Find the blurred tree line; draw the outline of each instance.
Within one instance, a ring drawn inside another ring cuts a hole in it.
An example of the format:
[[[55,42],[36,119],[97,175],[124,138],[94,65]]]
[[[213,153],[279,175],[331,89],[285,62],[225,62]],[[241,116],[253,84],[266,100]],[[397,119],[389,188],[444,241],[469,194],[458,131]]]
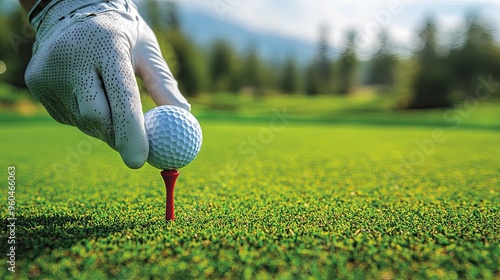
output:
[[[0,43],[0,59],[7,69],[2,69],[3,74],[0,74],[0,82],[6,83],[19,88],[25,87],[24,76],[24,72],[31,58],[32,47],[35,37],[35,33],[31,28],[24,12],[20,9],[4,15],[0,15]]]
[[[237,53],[228,40],[221,39],[215,41],[208,48],[196,45],[181,29],[182,23],[176,6],[173,2],[159,1],[147,1],[147,19],[156,33],[164,55],[178,81],[182,92],[187,96],[194,96],[203,92],[249,92],[258,97],[273,92],[280,92],[286,94],[306,94],[312,96],[320,94],[348,94],[360,85],[376,86],[381,92],[392,93],[401,108],[434,108],[451,106],[453,103],[475,95],[480,83],[478,79],[500,81],[500,46],[494,40],[494,29],[480,18],[472,14],[468,16],[462,29],[448,42],[443,42],[435,21],[432,17],[427,18],[420,28],[416,45],[410,57],[400,57],[387,31],[383,30],[378,34],[377,45],[368,62],[361,62],[357,53],[357,33],[353,30],[346,31],[344,47],[337,54],[332,54],[329,47],[328,26],[320,26],[316,55],[308,65],[299,65],[292,54],[280,64],[263,60],[259,54],[256,46],[249,46],[244,54]],[[24,87],[24,71],[29,61],[34,35],[28,26],[24,13],[19,11],[0,17],[0,37],[9,39],[0,41],[0,58],[9,68],[0,77],[0,81],[19,87]],[[360,64],[365,64],[365,75],[360,74]]]
[[[415,68],[411,86],[413,90],[408,106],[412,108],[430,108],[450,106],[454,99],[460,100],[471,97],[478,97],[482,95],[478,91],[480,83],[480,78],[499,81],[500,75],[500,49],[494,40],[494,29],[475,15],[471,14],[467,18],[464,30],[455,36],[455,42],[449,42],[454,47],[446,46],[440,46],[439,35],[436,24],[433,18],[428,18],[419,33],[419,45],[413,57]]]

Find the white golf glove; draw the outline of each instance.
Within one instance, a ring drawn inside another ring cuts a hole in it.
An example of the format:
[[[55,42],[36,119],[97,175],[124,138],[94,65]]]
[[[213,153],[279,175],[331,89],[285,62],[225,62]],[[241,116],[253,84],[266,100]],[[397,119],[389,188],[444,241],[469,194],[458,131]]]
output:
[[[140,77],[157,105],[175,105],[190,110],[190,106],[177,87],[177,83],[161,53],[156,37],[151,29],[139,14],[134,4],[129,0],[53,0],[35,16],[30,13],[31,23],[36,32],[36,40],[33,50],[33,56],[25,74],[26,83],[31,92],[45,107],[49,113],[56,121],[77,127],[85,133],[104,141],[119,152],[125,164],[131,168],[139,168],[144,164],[148,156],[149,148],[138,87],[135,75]]]

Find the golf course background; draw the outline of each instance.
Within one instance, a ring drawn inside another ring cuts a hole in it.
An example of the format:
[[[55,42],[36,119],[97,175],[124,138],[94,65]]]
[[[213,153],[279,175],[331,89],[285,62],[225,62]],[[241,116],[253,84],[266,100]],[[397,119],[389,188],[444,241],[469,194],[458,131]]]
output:
[[[206,1],[136,0],[140,11],[157,36],[162,53],[203,129],[203,146],[196,160],[181,170],[175,191],[175,221],[165,222],[165,187],[159,171],[147,164],[139,170],[128,169],[118,154],[101,141],[86,136],[75,128],[56,123],[27,90],[23,75],[30,60],[35,36],[16,0],[1,1],[0,9],[0,175],[3,197],[1,217],[4,223],[0,237],[0,279],[408,279],[500,279],[500,35],[495,1],[364,1],[335,1],[330,3],[343,17],[329,18],[305,38],[270,32],[278,25],[260,33],[230,19],[252,5],[280,7],[280,11],[265,8],[258,16],[270,16],[279,22],[287,7],[268,1],[211,1],[215,9],[193,10],[186,4]],[[309,3],[303,3],[293,20],[301,27],[310,21],[298,22],[307,14],[320,17]],[[139,84],[144,112],[155,106],[140,80]],[[224,2],[227,17],[223,19],[217,7]],[[411,43],[401,44],[401,34]],[[361,20],[348,27],[348,20]]]
[[[139,170],[128,170],[117,154],[103,143],[85,136],[73,127],[57,124],[35,104],[30,117],[13,110],[3,110],[0,116],[0,150],[6,183],[8,166],[16,167],[16,272],[12,274],[4,263],[0,278],[13,277],[20,279],[188,279],[192,278],[277,279],[375,278],[380,279],[422,278],[455,279],[499,278],[500,252],[500,196],[499,175],[500,133],[499,103],[489,100],[477,100],[465,107],[423,111],[389,111],[384,99],[375,95],[315,98],[275,96],[254,100],[221,94],[192,100],[194,113],[199,119],[204,132],[203,149],[194,162],[182,169],[176,188],[176,221],[165,223],[165,190],[159,171],[148,165]],[[8,253],[7,235],[3,234],[0,248],[5,257]],[[154,106],[149,98],[143,96],[144,111]],[[8,212],[2,210],[2,218],[7,225]],[[325,102],[335,107],[327,110]]]

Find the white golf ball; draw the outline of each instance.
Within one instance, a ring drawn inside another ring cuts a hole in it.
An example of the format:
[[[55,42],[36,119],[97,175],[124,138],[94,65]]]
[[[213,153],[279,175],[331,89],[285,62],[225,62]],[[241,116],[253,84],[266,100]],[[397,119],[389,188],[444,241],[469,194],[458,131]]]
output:
[[[201,148],[202,142],[202,132],[201,127],[198,121],[189,111],[177,106],[166,105],[153,108],[144,115],[145,121],[145,125],[149,140],[149,148],[148,163],[159,169],[166,170],[174,170],[185,166],[195,159]]]

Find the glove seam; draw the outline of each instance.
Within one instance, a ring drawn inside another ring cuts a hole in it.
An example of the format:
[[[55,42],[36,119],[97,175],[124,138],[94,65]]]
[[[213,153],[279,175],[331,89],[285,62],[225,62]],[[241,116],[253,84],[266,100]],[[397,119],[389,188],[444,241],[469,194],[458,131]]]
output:
[[[37,0],[36,2],[27,14],[29,20],[30,18],[31,20],[32,14],[34,11],[38,6],[42,0]]]
[[[50,10],[58,4],[64,0],[58,0],[56,1],[52,1],[45,7],[36,15],[32,18],[31,19],[31,15],[28,15],[28,20],[29,18],[30,23],[36,32],[45,19],[45,18]],[[35,27],[34,24],[35,23],[37,18],[41,18],[40,19],[38,23],[38,26]],[[34,7],[38,6],[39,2],[42,2],[40,1],[42,0],[38,1],[36,6],[34,6]]]
[[[30,14],[32,11],[28,14],[28,18],[35,32],[37,32],[39,28],[44,21],[50,10],[57,5],[66,0],[52,0],[39,13],[31,18],[31,14]],[[69,15],[73,14],[79,10],[99,3],[102,1],[100,0],[95,0],[95,1],[88,3],[73,10],[69,12],[68,12],[59,19],[60,21]],[[33,10],[35,9],[42,0],[39,0],[35,6],[34,5]],[[38,24],[35,28],[35,23],[39,23]]]

